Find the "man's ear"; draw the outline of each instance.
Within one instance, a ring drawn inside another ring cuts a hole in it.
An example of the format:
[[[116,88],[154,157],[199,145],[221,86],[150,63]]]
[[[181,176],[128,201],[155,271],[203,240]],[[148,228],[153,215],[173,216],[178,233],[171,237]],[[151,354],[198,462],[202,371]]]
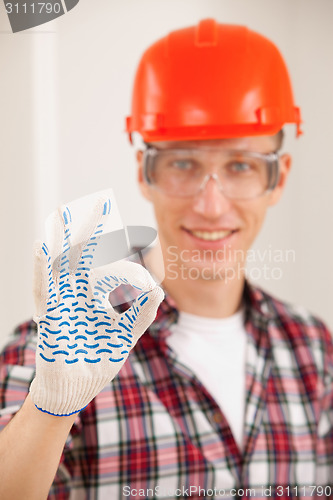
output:
[[[277,186],[269,194],[269,205],[275,205],[280,199],[285,187],[286,183],[292,164],[292,158],[290,154],[286,153],[279,157],[279,180]]]
[[[147,183],[145,182],[143,174],[143,151],[138,150],[136,153],[137,167],[137,179],[141,193],[147,200],[151,201],[151,194],[150,189]]]

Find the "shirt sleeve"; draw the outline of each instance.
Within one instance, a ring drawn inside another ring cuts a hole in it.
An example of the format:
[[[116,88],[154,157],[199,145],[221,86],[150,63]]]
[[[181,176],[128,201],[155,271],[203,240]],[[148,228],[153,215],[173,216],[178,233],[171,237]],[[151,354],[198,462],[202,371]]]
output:
[[[5,427],[10,420],[21,407],[29,391],[29,387],[35,375],[35,358],[37,334],[37,326],[33,321],[29,321],[16,328],[0,355],[0,431]],[[80,417],[78,416],[67,439],[57,472],[49,493],[48,500],[65,500],[69,499],[73,475],[77,477],[81,477],[80,471],[78,471],[79,464],[77,449],[82,455],[81,432],[81,426]]]
[[[34,377],[35,371],[36,329],[36,325],[32,320],[17,327],[10,338],[0,355],[0,430],[5,426],[22,405],[29,391],[30,384]]]

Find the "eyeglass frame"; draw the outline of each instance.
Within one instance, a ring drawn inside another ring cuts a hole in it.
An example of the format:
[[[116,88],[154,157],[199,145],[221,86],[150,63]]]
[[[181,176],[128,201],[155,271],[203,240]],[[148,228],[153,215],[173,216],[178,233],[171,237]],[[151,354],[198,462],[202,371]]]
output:
[[[254,157],[265,159],[268,167],[271,167],[271,170],[268,181],[268,187],[260,194],[250,197],[231,197],[224,193],[219,176],[215,173],[207,173],[203,178],[198,191],[192,194],[183,196],[181,195],[173,195],[165,192],[150,180],[147,172],[148,168],[148,163],[147,159],[148,155],[155,155],[162,152],[182,150],[181,151],[203,150],[212,151],[217,150],[218,148],[202,146],[198,148],[181,148],[159,149],[148,143],[146,143],[146,147],[143,151],[143,159],[142,163],[143,167],[143,176],[144,180],[148,185],[157,190],[163,192],[169,196],[175,198],[191,198],[196,196],[203,191],[210,178],[213,178],[217,183],[220,191],[226,198],[234,200],[248,200],[260,197],[269,192],[274,190],[279,182],[280,174],[279,162],[280,154],[279,149],[268,153],[261,153],[253,151],[240,150],[236,149],[229,149],[223,150],[229,153],[242,154],[248,154]]]

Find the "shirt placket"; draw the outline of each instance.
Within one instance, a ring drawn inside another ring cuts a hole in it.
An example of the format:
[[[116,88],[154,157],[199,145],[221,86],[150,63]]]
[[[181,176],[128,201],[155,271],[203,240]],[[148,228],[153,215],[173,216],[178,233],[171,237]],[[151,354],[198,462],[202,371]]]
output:
[[[251,480],[249,477],[249,465],[259,436],[264,414],[266,410],[267,388],[272,366],[272,356],[268,333],[269,319],[262,316],[256,320],[249,321],[246,326],[247,336],[246,375],[246,399],[244,419],[243,450],[243,462],[241,478],[241,487],[250,486]],[[264,483],[266,478],[261,478]]]
[[[227,467],[234,478],[235,486],[240,487],[250,486],[249,467],[261,426],[266,407],[267,386],[272,366],[272,357],[268,331],[271,318],[270,312],[265,309],[266,305],[262,302],[261,298],[257,298],[252,309],[247,309],[247,320],[245,326],[247,334],[246,369],[246,398],[244,416],[243,447],[240,451],[229,424],[222,410],[213,397],[201,383],[196,376],[187,366],[184,371],[184,366],[170,349],[165,340],[170,332],[171,321],[167,321],[160,333],[158,341],[160,348],[169,359],[173,370],[183,377],[190,379],[191,383],[195,385],[203,398],[201,406],[203,411],[209,420],[212,426],[217,432],[224,447]]]
[[[160,343],[160,347],[169,360],[173,371],[179,375],[182,379],[186,379],[194,388],[197,394],[200,394],[200,400],[196,402],[200,405],[202,411],[206,416],[214,430],[217,433],[225,451],[225,456],[226,466],[233,478],[235,485],[239,484],[241,477],[242,455],[237,443],[234,437],[230,426],[226,418],[224,413],[211,394],[207,390],[194,373],[186,366],[181,363],[175,354],[166,343],[163,339]],[[203,445],[203,455],[205,461],[205,448]],[[173,414],[173,409],[169,408],[170,413]]]

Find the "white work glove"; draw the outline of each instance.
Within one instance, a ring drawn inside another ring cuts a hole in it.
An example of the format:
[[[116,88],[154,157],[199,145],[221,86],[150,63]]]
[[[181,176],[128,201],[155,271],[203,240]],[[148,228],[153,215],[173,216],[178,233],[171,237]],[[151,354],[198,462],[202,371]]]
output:
[[[35,274],[34,291],[37,312],[34,318],[38,326],[38,336],[36,356],[36,375],[30,387],[31,398],[39,410],[58,416],[69,415],[80,411],[116,376],[139,338],[153,321],[164,294],[144,267],[128,261],[119,261],[97,269],[92,268],[92,256],[102,230],[105,218],[109,215],[111,207],[110,201],[102,198],[96,205],[93,216],[83,231],[82,244],[71,248],[70,244],[71,228],[71,214],[67,207],[61,210],[54,221],[53,248],[63,248],[59,266],[54,265],[54,259],[45,243],[37,243],[35,254]],[[142,292],[127,311],[121,314],[116,313],[109,302],[109,293],[121,284],[131,285]]]

